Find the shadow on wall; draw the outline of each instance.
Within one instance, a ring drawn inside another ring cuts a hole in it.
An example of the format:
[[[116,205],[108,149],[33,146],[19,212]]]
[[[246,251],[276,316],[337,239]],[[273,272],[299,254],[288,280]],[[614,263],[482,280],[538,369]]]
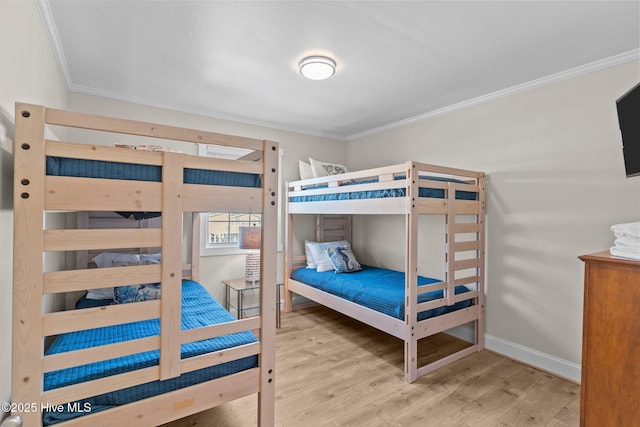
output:
[[[4,108],[0,107],[0,175],[1,179],[0,196],[0,210],[5,211],[9,211],[13,209],[13,166],[12,143],[14,136],[14,122],[13,118]]]

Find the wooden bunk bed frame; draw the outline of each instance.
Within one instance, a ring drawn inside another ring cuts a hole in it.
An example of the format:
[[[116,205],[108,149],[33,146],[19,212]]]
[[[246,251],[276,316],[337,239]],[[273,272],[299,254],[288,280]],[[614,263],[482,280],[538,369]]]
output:
[[[404,374],[406,382],[413,382],[419,377],[484,348],[484,268],[485,173],[409,161],[396,165],[287,183],[287,243],[285,275],[285,311],[294,309],[292,295],[294,293],[349,316],[394,336],[404,341]],[[351,240],[350,215],[393,214],[404,215],[406,223],[405,253],[405,320],[400,320],[327,293],[290,278],[294,269],[303,267],[305,256],[293,255],[293,217],[303,214],[317,214],[316,241]],[[424,303],[418,303],[418,215],[445,215],[444,280],[438,284],[429,286],[429,290],[444,290],[444,298]],[[475,343],[464,349],[423,366],[418,366],[417,341],[433,334],[474,321]],[[323,201],[292,201],[293,197],[320,195],[338,195],[342,193],[393,189],[404,188],[405,197]],[[475,300],[472,306],[418,322],[417,313],[434,308],[452,305],[471,296]],[[444,198],[420,197],[418,192],[421,187],[444,190]],[[477,200],[456,200],[456,191],[477,192]],[[469,293],[455,295],[454,288],[458,285],[472,285],[476,288]],[[465,183],[429,179],[434,176],[445,176]],[[460,215],[474,218],[473,222],[457,222]],[[374,179],[378,182],[357,183]],[[335,215],[345,215],[344,219],[336,218]],[[456,235],[461,236],[461,241],[456,240]]]
[[[253,355],[258,357],[258,367],[60,423],[64,426],[118,426],[127,425],[154,426],[192,414],[247,395],[258,393],[258,423],[263,426],[274,425],[275,380],[276,250],[278,143],[274,142],[47,108],[36,105],[17,103],[15,133],[13,317],[12,400],[26,426],[42,426],[42,406],[63,404],[99,394],[153,381],[174,378],[184,373]],[[181,331],[181,277],[198,280],[200,251],[199,212],[262,212],[261,316]],[[255,150],[257,161],[215,159],[170,152],[154,152],[49,140],[45,136],[46,124],[193,143],[229,146]],[[161,330],[158,336],[44,357],[44,338],[67,332],[155,318],[160,318]],[[127,284],[140,284],[162,282],[162,294],[159,300],[49,313],[43,313],[45,295]],[[45,272],[42,263],[44,252],[102,250],[122,248],[160,247],[162,254],[162,264],[100,269],[81,269]],[[45,211],[138,211],[161,212],[162,228],[90,230],[84,229],[45,230],[43,222]],[[162,181],[158,182],[52,176],[45,175],[45,156],[52,156],[162,166]],[[160,350],[160,365],[47,391],[43,390],[43,373],[151,350]],[[182,175],[185,168],[260,174],[261,188],[184,184]],[[242,331],[254,331],[259,342],[181,360],[180,344],[208,339]],[[183,263],[183,213],[192,213],[191,263]]]

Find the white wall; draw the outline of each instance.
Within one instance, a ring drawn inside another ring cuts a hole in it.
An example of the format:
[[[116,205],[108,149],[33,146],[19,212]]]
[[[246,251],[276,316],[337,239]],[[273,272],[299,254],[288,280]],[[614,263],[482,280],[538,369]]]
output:
[[[640,80],[640,63],[634,62],[545,86],[476,106],[406,125],[348,142],[348,165],[354,170],[412,160],[482,171],[488,174],[487,199],[487,231],[486,332],[492,340],[488,343],[500,343],[540,354],[577,368],[581,359],[581,333],[583,294],[583,266],[576,256],[608,249],[614,242],[609,227],[616,223],[640,220],[640,178],[625,179],[615,105],[615,100]],[[356,231],[368,228],[367,233],[356,234],[355,247],[364,249],[365,256],[381,262],[398,263],[398,254],[402,255],[403,222],[398,218],[386,218],[381,224],[362,217],[356,220]]]
[[[345,142],[264,127],[163,109],[87,95],[69,93],[69,109],[88,113],[113,116],[205,130],[254,138],[278,141],[284,153],[283,177],[285,181],[299,179],[298,161],[310,157],[331,161],[341,162],[345,160],[347,148]],[[201,257],[201,281],[218,301],[224,301],[224,291],[221,280],[244,277],[244,256],[239,255]],[[310,219],[300,221],[301,226],[296,228],[296,241],[302,241],[313,236],[314,231],[313,224]],[[284,261],[283,255],[279,254],[278,270],[280,279],[282,278]]]
[[[11,343],[12,283],[13,199],[13,161],[12,148],[14,113],[14,105],[16,101],[42,104],[63,109],[66,105],[67,93],[54,58],[35,3],[30,1],[0,1],[0,177],[0,276],[0,401],[9,401],[11,386]],[[54,301],[47,300],[49,308]]]

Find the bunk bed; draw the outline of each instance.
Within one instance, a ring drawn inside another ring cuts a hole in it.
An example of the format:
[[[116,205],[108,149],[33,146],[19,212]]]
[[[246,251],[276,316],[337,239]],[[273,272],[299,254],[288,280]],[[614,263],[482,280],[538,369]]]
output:
[[[244,396],[258,393],[257,418],[260,425],[273,426],[275,394],[276,244],[278,144],[273,142],[122,119],[104,117],[19,103],[16,107],[14,154],[14,224],[12,410],[28,427],[54,424],[64,426],[156,426]],[[199,214],[212,211],[262,213],[261,311],[258,317],[236,320],[199,284],[200,236]],[[238,147],[252,152],[242,160],[224,160],[166,151],[131,150],[90,143],[106,133],[116,138],[136,138],[145,145],[160,140]],[[91,212],[115,212],[159,218],[160,227],[90,229],[82,223],[62,229],[46,229],[43,221],[50,212]],[[118,299],[119,304],[96,304],[73,310],[44,312],[52,295],[109,289],[153,287],[159,291],[152,296],[144,292],[131,299]],[[162,257],[148,263],[87,268],[87,253],[123,249],[143,253],[152,247]],[[45,253],[75,253],[78,261],[71,269],[44,271]],[[50,125],[86,142],[66,142],[47,138]]]
[[[404,378],[409,383],[423,375],[484,348],[484,247],[485,173],[408,161],[401,164],[361,171],[316,177],[287,183],[287,249],[285,259],[285,311],[294,310],[294,294],[333,309],[403,340],[404,344]],[[299,215],[316,215],[316,242],[336,241],[349,251],[353,215],[377,215],[404,215],[406,224],[404,273],[365,265],[358,271],[339,274],[334,271],[314,270],[307,256],[293,253],[294,218]],[[428,242],[418,247],[419,215],[444,215],[444,270],[442,279],[419,276],[418,250],[424,250]],[[470,322],[474,325],[474,343],[465,348],[424,366],[418,366],[417,347],[418,340]]]

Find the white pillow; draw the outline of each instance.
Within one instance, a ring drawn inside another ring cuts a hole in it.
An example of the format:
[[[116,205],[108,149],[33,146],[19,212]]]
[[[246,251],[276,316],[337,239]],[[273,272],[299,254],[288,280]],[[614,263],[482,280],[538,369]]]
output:
[[[299,168],[300,178],[301,180],[305,180],[310,179],[314,177],[313,174],[312,168],[310,164],[300,160],[299,163]]]
[[[309,158],[310,163],[313,174],[313,177],[321,177],[333,175],[340,174],[348,172],[347,168],[343,165],[325,162],[314,160],[316,159]]]
[[[315,269],[316,265],[312,255],[312,252],[311,245],[317,243],[307,240],[305,240],[305,254],[307,263],[307,267],[305,268]]]
[[[327,249],[336,247],[341,246],[345,246],[349,247],[349,243],[344,240],[343,241],[325,242],[321,243],[313,242],[309,241],[310,251],[315,267],[318,272],[332,271],[334,268],[330,261]],[[305,244],[306,247],[306,241]]]

